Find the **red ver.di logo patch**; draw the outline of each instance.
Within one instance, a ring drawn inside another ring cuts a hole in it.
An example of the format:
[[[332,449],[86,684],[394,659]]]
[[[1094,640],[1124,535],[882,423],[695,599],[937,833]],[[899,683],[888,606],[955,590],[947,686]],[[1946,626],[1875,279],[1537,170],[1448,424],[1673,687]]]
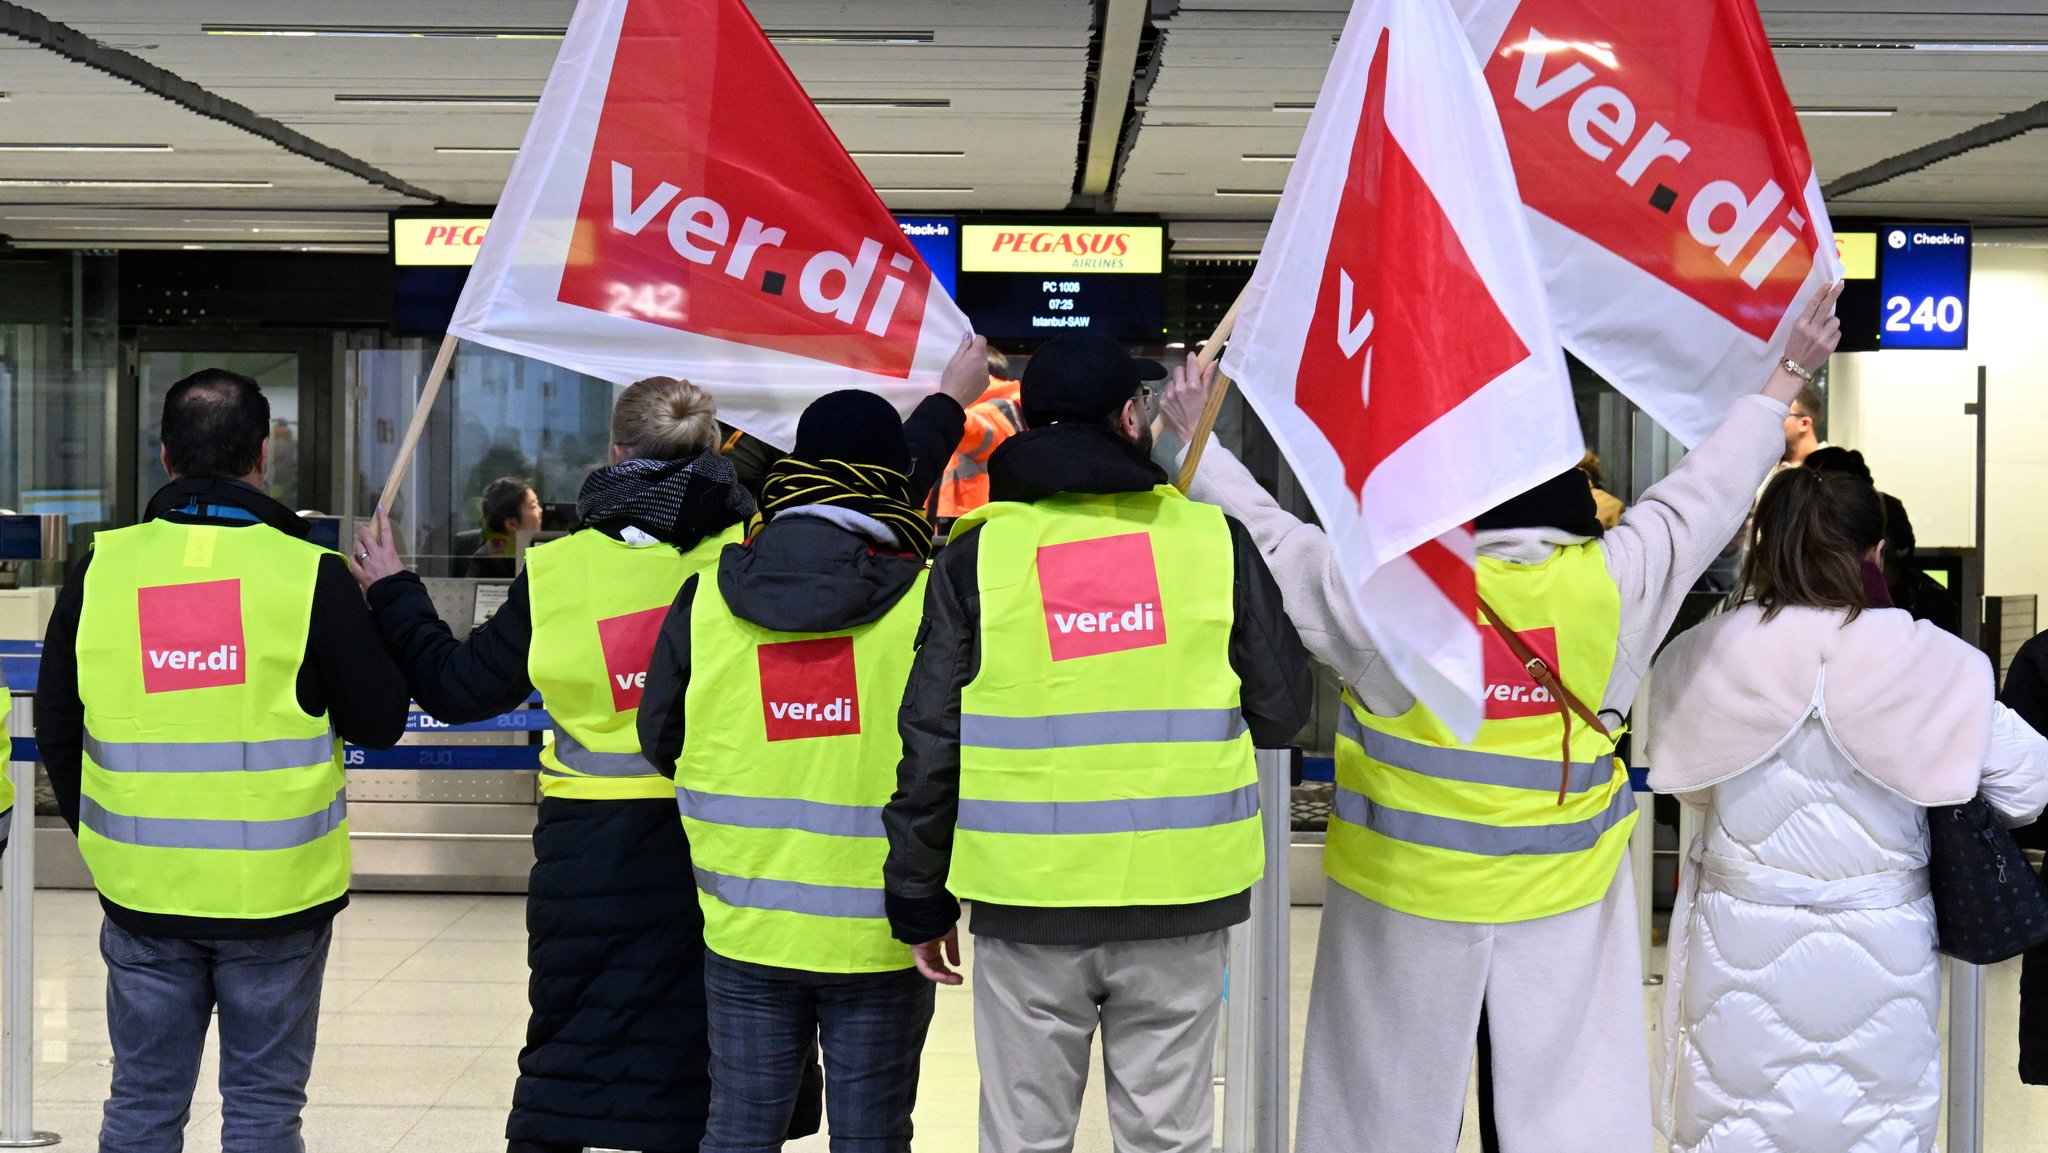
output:
[[[247,670],[238,578],[197,583],[143,587],[136,592],[144,692],[155,693],[244,684]]]
[[[766,739],[771,742],[796,739],[857,734],[861,732],[858,702],[858,682],[851,636],[762,644],[757,648]]]
[[[1052,660],[1059,661],[1166,644],[1165,620],[1150,535],[1144,532],[1039,547],[1037,561]]]
[[[1490,627],[1482,627],[1480,631],[1484,656],[1486,721],[1556,714],[1560,705],[1549,692],[1536,683],[1497,632]],[[1562,682],[1563,674],[1559,661],[1555,627],[1516,630],[1526,645],[1546,662]]]
[[[624,712],[638,708],[641,703],[646,677],[661,625],[668,610],[667,605],[597,621],[597,626],[615,712]]]

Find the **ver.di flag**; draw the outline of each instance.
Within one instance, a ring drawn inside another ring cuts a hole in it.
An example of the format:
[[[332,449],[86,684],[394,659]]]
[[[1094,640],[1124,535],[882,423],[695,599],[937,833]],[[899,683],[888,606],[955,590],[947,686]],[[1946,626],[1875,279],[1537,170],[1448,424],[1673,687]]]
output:
[[[1472,518],[1577,463],[1584,451],[1568,381],[1494,108],[1460,29],[1442,0],[1374,0],[1354,6],[1319,97],[1222,362],[1281,445],[1321,517],[1364,625],[1403,682],[1455,732],[1469,739],[1481,720],[1482,654],[1477,622]]]
[[[777,445],[792,444],[797,416],[817,396],[845,387],[877,392],[904,409],[929,392],[969,327],[740,0],[584,0],[578,6],[448,332],[620,384],[655,375],[687,377],[714,394],[724,420]]]
[[[1816,175],[1753,0],[1453,0],[1496,105],[1544,271],[1552,313],[1566,347],[1689,446],[1709,434],[1734,401],[1758,389],[1783,349],[1801,302],[1842,274]]]

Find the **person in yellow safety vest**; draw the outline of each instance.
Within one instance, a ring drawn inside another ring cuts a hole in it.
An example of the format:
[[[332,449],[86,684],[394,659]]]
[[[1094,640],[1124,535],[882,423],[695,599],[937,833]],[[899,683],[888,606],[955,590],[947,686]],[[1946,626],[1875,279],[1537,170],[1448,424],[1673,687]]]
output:
[[[417,578],[401,569],[382,516],[359,533],[365,592],[381,632],[422,709],[445,724],[476,723],[515,709],[538,689],[557,732],[541,755],[541,803],[528,896],[530,1018],[507,1128],[510,1153],[566,1153],[590,1146],[676,1153],[697,1149],[709,1105],[702,971],[702,922],[690,880],[688,844],[675,815],[672,786],[640,756],[635,720],[658,627],[685,578],[715,563],[720,549],[736,541],[754,504],[723,454],[713,399],[688,381],[655,376],[626,388],[612,411],[610,465],[586,477],[578,501],[579,532],[534,548],[492,621],[458,643]],[[932,462],[958,437],[961,417],[956,394],[980,384],[977,373],[922,402],[910,421]],[[807,1110],[793,1135],[815,1131],[815,1108]],[[939,470],[928,466],[918,482],[929,487]],[[608,1070],[594,1086],[593,1060]]]
[[[989,375],[987,391],[966,409],[966,429],[940,487],[937,514],[941,520],[953,520],[984,505],[989,500],[988,461],[998,447],[1025,427],[1018,398],[1019,388],[1005,354],[993,349],[988,352]]]
[[[991,504],[958,522],[929,582],[921,641],[904,701],[898,791],[887,807],[886,907],[894,932],[933,981],[958,984],[957,898],[971,901],[983,1153],[1071,1148],[1096,1028],[1100,1027],[1117,1147],[1208,1153],[1213,1133],[1212,1062],[1229,926],[1244,921],[1264,862],[1253,746],[1287,743],[1308,717],[1311,689],[1305,653],[1249,535],[1219,509],[1185,500],[1150,459],[1150,384],[1166,372],[1098,334],[1064,334],[1045,343],[1025,371],[1020,397],[1029,427],[991,458]]]
[[[909,948],[893,939],[884,911],[882,807],[894,792],[901,747],[896,725],[919,624],[933,528],[909,481],[910,456],[895,413],[879,395],[849,391],[826,395],[803,412],[793,452],[768,473],[761,522],[745,543],[684,585],[658,639],[638,724],[645,754],[673,782],[703,912],[713,1094],[703,1153],[746,1153],[779,1148],[810,1050],[821,1043],[833,1149],[909,1151],[920,1056],[934,1007],[933,988],[915,969]]]
[[[57,599],[48,627],[35,706],[40,748],[61,814],[74,830],[106,915],[101,935],[113,1069],[98,1145],[105,1153],[155,1153],[182,1148],[208,1027],[218,1015],[223,1153],[302,1151],[301,1122],[333,920],[349,900],[350,854],[341,742],[388,748],[403,735],[407,703],[401,678],[378,640],[344,557],[308,543],[309,524],[264,494],[271,410],[256,381],[211,368],[175,383],[164,398],[160,459],[171,481],[149,500],[142,524],[100,532]]]
[[[1570,716],[1568,763],[1559,756],[1568,705],[1534,682],[1505,639],[1486,627],[1487,714],[1475,742],[1462,745],[1392,677],[1350,605],[1329,539],[1284,510],[1212,439],[1190,491],[1243,517],[1280,579],[1290,615],[1347,686],[1337,734],[1338,783],[1325,861],[1329,878],[1303,1056],[1297,1149],[1304,1153],[1448,1150],[1456,1148],[1482,1008],[1490,1025],[1495,1112],[1502,1148],[1524,1153],[1649,1150],[1652,1143],[1647,1045],[1635,900],[1625,851],[1637,808],[1608,736]],[[1743,520],[1756,485],[1782,450],[1781,421],[1803,381],[1824,364],[1840,333],[1830,313],[1838,287],[1796,307],[1785,357],[1756,396],[1737,401],[1719,427],[1603,535],[1585,475],[1574,468],[1478,517],[1478,594],[1509,630],[1556,672],[1564,689],[1616,731],[1687,590]],[[1208,383],[1184,368],[1167,391],[1166,418],[1186,440],[1196,428]]]
[[[11,697],[7,692],[4,684],[0,684],[0,853],[4,853],[9,840],[13,816],[15,792],[11,777],[11,738],[7,728],[8,718],[11,711]]]

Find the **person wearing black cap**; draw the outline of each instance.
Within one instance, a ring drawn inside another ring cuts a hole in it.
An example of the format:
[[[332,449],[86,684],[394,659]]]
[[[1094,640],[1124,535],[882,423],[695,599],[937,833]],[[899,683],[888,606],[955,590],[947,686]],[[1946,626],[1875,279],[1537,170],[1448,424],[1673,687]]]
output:
[[[1637,807],[1612,756],[1612,738],[1688,589],[1742,523],[1753,490],[1783,449],[1779,431],[1791,400],[1832,351],[1840,333],[1829,291],[1800,307],[1785,355],[1758,395],[1735,403],[1718,428],[1604,534],[1584,474],[1573,468],[1477,517],[1477,593],[1501,629],[1484,628],[1486,716],[1474,741],[1463,745],[1394,678],[1353,610],[1329,538],[1286,512],[1213,440],[1207,446],[1190,493],[1242,516],[1275,570],[1296,625],[1347,686],[1337,734],[1337,796],[1324,861],[1329,876],[1303,1056],[1297,1148],[1305,1153],[1456,1148],[1482,1011],[1491,1033],[1494,1111],[1503,1148],[1532,1153],[1651,1149],[1652,1121],[1635,896],[1626,850]],[[1208,389],[1189,364],[1167,390],[1165,416],[1185,440],[1194,430]],[[1539,686],[1516,645],[1550,665]]]
[[[957,984],[959,899],[971,900],[983,1153],[1071,1149],[1095,1030],[1101,1029],[1111,1125],[1119,1148],[1208,1153],[1213,1129],[1211,1062],[1223,985],[1226,928],[1248,918],[1248,893],[1263,867],[1253,744],[1285,744],[1308,718],[1311,684],[1304,651],[1250,535],[1218,509],[1185,500],[1150,459],[1148,392],[1165,371],[1096,334],[1066,334],[1043,345],[1024,371],[1019,399],[1028,427],[990,457],[991,503],[961,519],[931,573],[920,640],[900,716],[902,760],[887,810],[886,912],[897,939],[913,946],[919,968],[935,982]]]
[[[638,719],[643,756],[674,783],[703,915],[712,1097],[702,1153],[744,1153],[780,1147],[814,1043],[822,1042],[832,1146],[881,1152],[909,1149],[921,1050],[933,1010],[933,988],[917,973],[909,948],[891,938],[882,896],[883,806],[893,791],[899,748],[894,722],[908,676],[934,534],[910,477],[912,457],[895,411],[876,394],[843,390],[818,399],[801,416],[794,451],[771,467],[746,542],[726,547],[714,569],[686,579],[659,631]]]

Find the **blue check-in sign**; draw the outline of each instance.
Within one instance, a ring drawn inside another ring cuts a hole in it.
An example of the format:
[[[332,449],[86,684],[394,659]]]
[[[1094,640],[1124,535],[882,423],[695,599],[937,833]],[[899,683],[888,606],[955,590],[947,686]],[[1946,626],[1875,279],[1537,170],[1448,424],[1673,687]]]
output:
[[[1879,265],[1881,349],[1962,349],[1967,348],[1972,235],[1969,226],[1895,224],[1879,230]]]

